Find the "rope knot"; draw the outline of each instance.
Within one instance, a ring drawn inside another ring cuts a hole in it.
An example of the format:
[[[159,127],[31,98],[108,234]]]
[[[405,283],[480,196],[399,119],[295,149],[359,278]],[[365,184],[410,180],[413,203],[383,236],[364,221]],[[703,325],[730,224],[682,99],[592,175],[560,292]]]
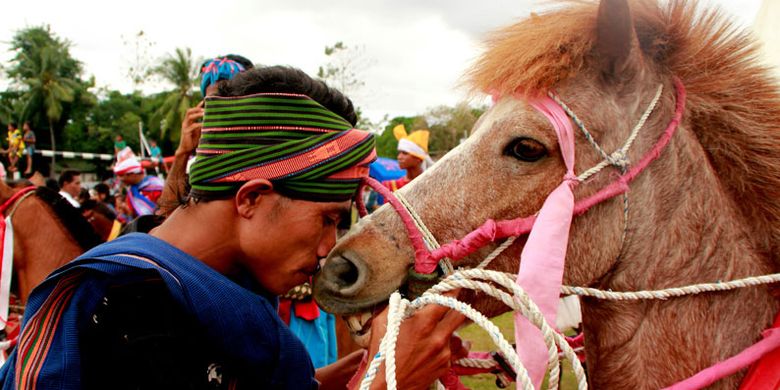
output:
[[[567,183],[572,188],[579,184],[580,180],[573,172],[568,172],[564,175],[563,182]]]
[[[630,164],[630,161],[625,151],[621,150],[617,150],[611,154],[608,158],[609,163],[614,166],[618,168],[622,171],[625,172]]]

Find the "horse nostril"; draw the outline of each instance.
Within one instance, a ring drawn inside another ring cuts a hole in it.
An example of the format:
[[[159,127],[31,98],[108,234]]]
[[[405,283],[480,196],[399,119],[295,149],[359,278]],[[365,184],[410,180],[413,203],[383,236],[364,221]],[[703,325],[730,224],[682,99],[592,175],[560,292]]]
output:
[[[359,273],[357,267],[350,261],[342,257],[336,257],[325,267],[324,272],[327,278],[337,284],[342,288],[352,286],[357,281]]]
[[[360,290],[365,278],[364,273],[359,264],[341,255],[331,257],[326,263],[322,270],[322,276],[321,280],[331,286],[330,288],[341,295],[352,295]]]

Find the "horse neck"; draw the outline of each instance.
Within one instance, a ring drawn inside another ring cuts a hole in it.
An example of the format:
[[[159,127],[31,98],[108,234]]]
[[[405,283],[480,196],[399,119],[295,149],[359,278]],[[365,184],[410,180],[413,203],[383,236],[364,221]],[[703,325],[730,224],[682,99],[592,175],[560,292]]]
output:
[[[14,267],[18,282],[18,293],[22,303],[26,302],[32,289],[45,279],[51,272],[83,253],[82,249],[65,227],[54,214],[52,210],[41,201],[33,197],[20,204],[12,218],[14,233],[15,250],[14,257]]]
[[[722,188],[719,179],[707,161],[705,153],[692,134],[681,130],[659,160],[632,184],[629,235],[621,258],[598,287],[618,291],[652,290],[708,282],[723,281],[773,272],[771,260],[754,251],[748,226]],[[761,331],[770,325],[779,305],[764,286],[719,293],[711,293],[663,301],[615,302],[583,299],[583,312],[591,383],[597,388],[657,388],[670,385],[739,352],[758,339]],[[726,388],[734,388],[742,376],[736,374],[718,385]]]

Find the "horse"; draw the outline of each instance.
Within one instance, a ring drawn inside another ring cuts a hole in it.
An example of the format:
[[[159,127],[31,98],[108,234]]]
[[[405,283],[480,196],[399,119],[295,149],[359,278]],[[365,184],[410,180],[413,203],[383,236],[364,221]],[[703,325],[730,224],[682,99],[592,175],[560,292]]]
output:
[[[400,191],[439,242],[450,242],[481,226],[488,219],[505,220],[534,215],[567,172],[555,133],[547,119],[529,104],[529,99],[553,93],[564,101],[590,131],[588,137],[575,133],[575,170],[579,173],[605,159],[593,144],[607,151],[619,149],[662,85],[657,104],[616,168],[607,167],[574,187],[575,200],[586,199],[619,178],[624,170],[652,151],[678,109],[680,88],[688,91],[679,127],[655,160],[628,185],[628,192],[597,204],[572,220],[562,283],[616,291],[653,290],[774,273],[780,264],[780,134],[780,92],[767,70],[757,60],[757,45],[749,33],[742,31],[719,12],[688,1],[601,0],[600,4],[579,1],[538,14],[498,31],[489,39],[486,50],[466,76],[473,90],[493,94],[496,103],[478,120],[469,138]],[[659,388],[671,385],[737,353],[761,338],[761,331],[769,327],[780,306],[772,287],[761,286],[663,300],[615,301],[582,298],[582,309],[589,384],[596,388]],[[407,286],[415,252],[400,217],[387,204],[359,222],[333,249],[315,283],[315,298],[328,312],[361,317],[362,332],[370,331],[369,312],[385,303],[390,294]],[[487,268],[516,274],[526,238],[521,236]],[[461,293],[459,297],[490,317],[507,310],[503,305],[475,294]],[[456,267],[473,267],[498,245],[493,243],[458,261]],[[736,389],[745,374],[745,370],[714,383],[713,388]]]
[[[38,187],[29,196],[18,198],[6,208],[5,216],[11,216],[14,237],[13,256],[13,289],[22,306],[26,302],[32,289],[56,269],[80,255],[85,251],[105,241],[106,229],[110,229],[110,221],[100,213],[91,214],[92,221],[88,221],[79,210],[73,207],[56,192],[45,187]],[[6,203],[18,190],[0,182],[0,203]]]

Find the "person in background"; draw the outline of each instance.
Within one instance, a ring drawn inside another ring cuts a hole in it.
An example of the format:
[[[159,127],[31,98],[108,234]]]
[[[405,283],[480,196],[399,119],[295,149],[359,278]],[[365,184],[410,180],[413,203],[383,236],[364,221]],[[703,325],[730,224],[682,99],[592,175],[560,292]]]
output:
[[[25,175],[32,173],[33,169],[33,156],[35,152],[36,136],[34,132],[31,128],[29,121],[25,121],[23,125],[23,141],[25,146],[24,149],[24,155],[26,155],[26,168],[24,172]]]
[[[16,172],[18,168],[17,167],[18,160],[22,155],[24,151],[24,143],[21,131],[17,127],[16,123],[12,122],[8,124],[7,130],[7,139],[8,145],[7,154],[9,162],[8,170],[11,172]]]
[[[127,147],[127,143],[126,142],[123,138],[123,136],[118,134],[115,138],[114,147],[114,152],[115,156],[119,154],[119,152],[126,148]]]
[[[399,179],[385,181],[383,184],[392,191],[396,191],[404,186],[419,175],[426,169],[434,164],[428,153],[429,130],[417,130],[408,135],[403,124],[394,127],[393,131],[394,135],[398,141],[398,154],[397,159],[400,168],[406,170],[406,176]]]
[[[114,200],[111,194],[110,188],[107,184],[103,183],[98,183],[93,187],[94,193],[93,199],[104,204],[108,207],[113,211],[116,212],[114,205]]]
[[[155,168],[162,166],[163,170],[165,170],[165,164],[163,164],[163,159],[162,152],[160,148],[157,144],[157,140],[150,140],[150,157],[153,164]]]
[[[146,175],[140,163],[136,157],[132,157],[117,163],[114,167],[114,172],[117,176],[127,188],[126,201],[134,217],[154,214],[157,208],[157,202],[162,192],[163,186],[163,181],[159,178],[155,176]]]
[[[69,202],[73,207],[80,208],[80,204],[78,199],[82,189],[81,186],[81,175],[79,171],[75,170],[65,170],[60,175],[58,180],[59,194]]]
[[[117,218],[116,213],[105,203],[92,199],[88,199],[82,203],[82,214],[93,227],[97,233],[104,242],[110,241],[118,237],[122,227],[121,223]]]
[[[57,179],[57,184],[59,187],[59,194],[69,202],[73,207],[77,208],[81,207],[81,203],[79,203],[78,199],[81,192],[81,172],[74,169],[69,169],[62,172],[59,179]]]

